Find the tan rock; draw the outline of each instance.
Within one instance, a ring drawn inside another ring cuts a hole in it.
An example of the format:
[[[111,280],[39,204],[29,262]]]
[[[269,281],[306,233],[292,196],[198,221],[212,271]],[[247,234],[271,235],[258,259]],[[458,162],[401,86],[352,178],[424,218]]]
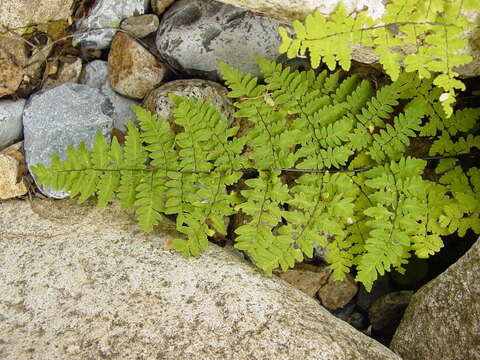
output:
[[[323,286],[318,292],[319,297],[323,305],[330,310],[334,310],[342,307],[348,304],[357,293],[357,286],[355,282],[353,277],[349,274],[347,274],[344,280],[338,281],[333,280],[332,275],[329,279],[326,285]]]
[[[72,57],[67,61],[62,62],[59,69],[53,77],[49,77],[46,81],[43,87],[45,89],[50,88],[61,85],[67,82],[71,82],[78,83],[82,70],[82,61],[80,58],[76,58]]]
[[[269,277],[213,243],[200,258],[186,259],[180,254],[164,250],[167,229],[161,227],[154,233],[146,234],[140,231],[129,215],[121,210],[118,203],[97,211],[91,201],[79,207],[74,200],[41,200],[35,198],[31,201],[11,200],[0,202],[0,298],[1,320],[0,331],[2,359],[9,360],[30,359],[34,360],[55,359],[69,360],[92,359],[232,360],[259,359],[287,360],[292,359],[337,359],[400,360],[398,356],[382,345],[332,315],[315,301],[276,277]]]
[[[313,298],[319,289],[326,284],[330,275],[331,271],[328,266],[322,267],[318,267],[305,264],[299,264],[295,268],[276,274],[282,279],[301,291]]]
[[[24,156],[21,150],[23,146],[23,142],[19,142],[5,149],[0,152],[0,199],[3,200],[12,198],[26,194],[28,190],[26,183],[23,177],[26,173],[25,168],[25,161]]]
[[[141,99],[160,84],[164,75],[164,67],[156,58],[141,45],[130,36],[122,32],[118,32],[113,39],[108,59],[108,61],[111,85],[114,90],[125,96],[133,98]]]
[[[159,23],[159,19],[157,15],[153,14],[147,14],[143,15],[130,17],[124,20],[121,24],[121,29],[122,29],[130,33],[137,38],[143,38],[154,32],[158,29]]]
[[[27,59],[25,51],[25,43],[18,39],[12,37],[0,36],[0,97],[1,97],[15,93],[22,81],[24,73],[22,66],[26,63]]]
[[[0,28],[14,29],[15,28],[28,26],[34,24],[42,24],[57,20],[68,19],[72,14],[72,8],[75,0],[0,0]]]
[[[166,8],[170,6],[175,0],[151,0],[151,5],[153,10],[155,14],[160,15],[166,10]]]
[[[395,333],[390,347],[406,360],[423,359],[480,359],[480,283],[479,279],[480,269],[480,240],[477,240],[470,250],[439,276],[422,287],[414,294]]]

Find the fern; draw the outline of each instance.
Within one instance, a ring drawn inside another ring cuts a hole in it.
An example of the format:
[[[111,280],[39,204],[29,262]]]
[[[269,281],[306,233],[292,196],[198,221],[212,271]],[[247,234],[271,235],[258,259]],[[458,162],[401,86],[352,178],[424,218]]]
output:
[[[393,0],[386,7],[386,12],[382,18],[375,20],[366,15],[366,11],[361,11],[354,17],[348,15],[344,4],[340,2],[336,10],[328,18],[318,11],[306,17],[304,24],[296,19],[292,24],[294,32],[293,38],[284,27],[279,29],[282,40],[279,51],[287,54],[288,58],[305,55],[308,51],[313,69],[317,68],[323,61],[330,70],[334,70],[337,64],[344,70],[349,70],[352,58],[352,47],[357,44],[373,48],[386,73],[396,82],[401,72],[401,65],[404,65],[405,71],[418,73],[419,79],[430,79],[434,73],[433,84],[443,90],[437,96],[448,118],[452,113],[452,107],[455,101],[455,90],[464,90],[466,86],[457,78],[458,74],[453,68],[472,62],[472,57],[463,53],[468,41],[461,35],[477,26],[463,15],[462,10],[480,10],[480,2],[472,0],[437,0],[433,1]],[[407,54],[402,54],[397,49],[401,46],[406,50]]]
[[[230,127],[227,121],[211,103],[170,95],[176,106],[173,112],[174,125],[182,132],[175,133],[167,121],[137,107],[133,108],[139,120],[138,130],[130,121],[124,147],[114,139],[110,145],[98,134],[92,150],[81,143],[77,149],[68,148],[65,160],[54,154],[50,169],[40,164],[32,168],[39,184],[67,190],[81,202],[96,196],[100,208],[118,196],[122,207],[135,210],[140,227],[151,232],[166,214],[175,216],[177,230],[183,235],[173,240],[173,247],[186,257],[196,256],[208,247],[208,238],[216,234],[227,235],[226,218],[240,210],[246,215],[244,223],[235,229],[235,247],[246,252],[259,268],[268,273],[279,267],[285,270],[313,254],[314,245],[325,245],[335,280],[340,279],[355,266],[358,278],[369,290],[378,276],[392,269],[400,271],[413,251],[418,257],[427,257],[439,251],[443,245],[441,237],[456,232],[461,235],[470,229],[480,234],[479,169],[474,167],[461,168],[458,157],[472,157],[480,146],[479,136],[474,133],[480,112],[476,109],[460,109],[448,118],[437,100],[433,82],[419,79],[412,74],[403,74],[394,82],[376,91],[356,75],[345,77],[339,72],[296,71],[273,62],[256,58],[264,78],[264,83],[225,64],[220,65],[227,84],[232,90],[228,95],[236,99],[234,116],[248,120],[252,124],[239,136],[237,127]],[[427,144],[423,152],[416,153],[410,148],[422,135]],[[435,169],[433,175],[425,169]]]

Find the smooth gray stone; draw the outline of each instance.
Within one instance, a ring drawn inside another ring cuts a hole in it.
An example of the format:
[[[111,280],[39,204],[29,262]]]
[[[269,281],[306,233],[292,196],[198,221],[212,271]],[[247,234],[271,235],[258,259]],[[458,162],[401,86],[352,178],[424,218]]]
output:
[[[15,101],[11,100],[0,100],[0,150],[4,149],[21,138],[22,134],[22,113],[25,106],[26,100],[24,99],[20,99]]]
[[[277,60],[280,41],[277,28],[281,24],[274,20],[254,14],[244,9],[238,8],[211,0],[178,0],[164,14],[161,20],[156,39],[156,46],[162,57],[175,69],[196,77],[213,80],[219,80],[220,76],[218,62],[222,61],[244,72],[259,75],[259,69],[252,56],[259,56],[272,60]]]
[[[110,100],[98,90],[85,85],[70,83],[66,83],[60,86],[38,92],[29,99],[25,107],[23,114],[25,156],[28,168],[38,163],[43,163],[47,168],[51,163],[51,157],[53,153],[58,153],[62,159],[65,159],[67,146],[77,147],[82,140],[87,146],[91,146],[95,139],[96,132],[101,131],[104,136],[109,138],[112,129],[113,121],[112,117],[113,111],[113,106]],[[65,198],[69,193],[62,190],[54,191],[50,188],[38,187],[42,193],[53,198]]]
[[[121,21],[129,17],[133,16],[136,11],[139,14],[143,14],[148,10],[150,0],[97,0],[87,17],[77,24],[77,29],[73,39],[80,47],[92,49],[104,49],[109,47],[112,39],[117,30],[111,29],[119,27]]]
[[[140,101],[125,97],[115,92],[110,83],[108,69],[108,62],[101,60],[94,60],[86,65],[84,74],[81,80],[81,83],[97,89],[110,100],[113,106],[113,113],[111,116],[113,119],[113,127],[123,132],[127,132],[127,123],[129,119],[137,123],[136,116],[131,107],[131,104],[140,105]]]

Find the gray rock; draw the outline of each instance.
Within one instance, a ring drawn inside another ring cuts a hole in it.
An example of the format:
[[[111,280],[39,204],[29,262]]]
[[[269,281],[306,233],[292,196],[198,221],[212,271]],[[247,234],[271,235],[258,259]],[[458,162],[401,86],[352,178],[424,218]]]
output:
[[[95,209],[93,202],[78,207],[73,200],[52,201],[33,199],[31,203],[27,201],[10,200],[0,203],[0,232],[5,240],[0,242],[0,296],[2,360],[30,359],[34,360],[55,359],[176,359],[223,359],[339,359],[400,360],[390,350],[330,314],[309,297],[275,277],[268,277],[227,251],[211,243],[208,251],[195,259],[184,259],[182,255],[163,250],[163,238],[157,234],[140,232],[129,215],[121,211],[117,202],[103,211]]]
[[[108,48],[113,37],[117,31],[112,28],[118,28],[123,19],[133,16],[136,12],[141,15],[147,11],[150,0],[97,0],[87,17],[77,24],[77,30],[73,38],[76,43],[83,48],[96,49],[103,49]]]
[[[81,82],[84,84],[97,89],[110,100],[113,106],[113,113],[111,116],[113,120],[113,127],[123,132],[126,132],[128,119],[130,119],[136,123],[136,116],[131,107],[132,104],[139,105],[140,101],[122,96],[115,92],[111,86],[108,71],[108,61],[96,60],[86,64],[84,72]]]
[[[130,17],[124,20],[121,24],[121,28],[126,31],[130,33],[134,36],[141,39],[156,31],[159,26],[159,19],[157,15],[153,14],[145,14],[145,15]]]
[[[368,313],[370,308],[376,300],[382,296],[392,292],[392,288],[390,284],[390,280],[388,275],[383,275],[378,278],[373,284],[371,291],[368,293],[364,286],[360,283],[356,302],[359,309],[363,312]]]
[[[26,100],[20,99],[15,101],[11,100],[0,100],[0,150],[5,148],[21,138],[22,134],[22,113],[25,106]]]
[[[372,334],[390,340],[399,324],[403,314],[411,299],[414,291],[400,291],[392,292],[377,299],[373,304],[368,313],[369,319],[372,326]]]
[[[82,141],[89,147],[93,142],[97,131],[101,131],[105,137],[110,135],[113,123],[111,116],[113,112],[113,104],[98,90],[85,85],[71,83],[67,83],[57,87],[38,92],[28,100],[23,113],[24,137],[24,145],[27,165],[29,169],[33,165],[41,163],[48,167],[51,163],[51,154],[56,153],[65,158],[67,145],[76,146]],[[66,191],[57,191],[39,186],[40,190],[46,195],[55,198],[63,198],[69,195]]]
[[[222,61],[244,72],[259,76],[259,69],[252,56],[256,55],[272,60],[277,59],[280,40],[277,29],[280,24],[275,21],[252,13],[246,10],[227,5],[211,0],[178,0],[163,15],[157,34],[156,45],[159,52],[173,68],[196,77],[214,80],[220,79],[218,62]]]
[[[479,279],[480,267],[480,243],[478,239],[471,249],[454,264],[436,278],[421,288],[413,297],[392,340],[391,348],[402,356],[405,360],[416,359],[480,359],[480,283]]]
[[[232,105],[230,100],[227,96],[228,91],[224,86],[212,81],[196,79],[190,79],[188,80],[177,80],[165,83],[146,96],[143,102],[142,106],[161,117],[169,119],[174,105],[168,96],[171,93],[181,96],[186,96],[210,102],[220,110],[221,114],[231,121],[233,120],[233,114],[235,110]]]

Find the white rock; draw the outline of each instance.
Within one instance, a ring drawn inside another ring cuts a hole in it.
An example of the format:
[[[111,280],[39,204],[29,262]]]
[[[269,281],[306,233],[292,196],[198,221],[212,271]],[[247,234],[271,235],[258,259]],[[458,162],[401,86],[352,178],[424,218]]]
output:
[[[136,116],[131,107],[132,104],[139,105],[140,101],[122,96],[115,92],[111,86],[108,71],[108,62],[101,60],[94,60],[86,65],[84,71],[81,81],[84,84],[97,89],[110,100],[113,105],[113,113],[111,116],[114,122],[113,127],[125,133],[127,129],[127,123],[129,119],[136,122]]]
[[[25,106],[26,100],[24,99],[15,100],[0,100],[0,150],[20,139],[22,135],[22,113]]]
[[[140,15],[145,13],[148,8],[149,0],[96,0],[88,16],[79,23],[77,27],[77,31],[74,37],[74,41],[81,47],[93,49],[103,49],[108,48],[113,37],[118,30],[114,29],[119,27],[122,20],[132,16],[136,13]]]
[[[147,235],[138,230],[128,215],[120,211],[118,205],[110,206],[103,211],[94,210],[92,204],[80,207],[72,201],[36,200],[32,202],[13,200],[0,203],[0,237],[0,293],[2,356],[5,360],[36,359],[176,359],[223,359],[355,359],[384,360],[400,358],[382,345],[334,317],[309,297],[275,277],[267,277],[229,252],[214,245],[198,259],[184,259],[180,254],[162,250],[163,238],[153,234]]]

